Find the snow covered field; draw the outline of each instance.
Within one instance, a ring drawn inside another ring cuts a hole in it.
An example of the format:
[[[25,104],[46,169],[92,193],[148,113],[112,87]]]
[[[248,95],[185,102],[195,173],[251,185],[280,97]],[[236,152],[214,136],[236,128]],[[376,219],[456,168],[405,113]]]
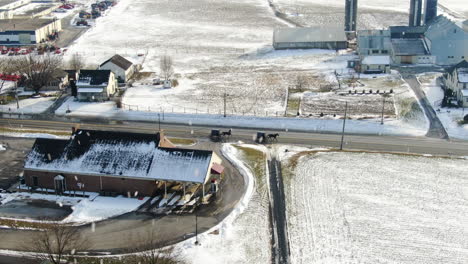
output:
[[[344,24],[344,15],[345,1],[341,0],[271,0],[278,7],[279,11],[285,14],[294,21],[304,26],[325,25],[338,25],[340,26]],[[358,29],[381,29],[389,26],[404,25],[408,25],[408,15],[410,4],[408,0],[358,0]],[[438,13],[457,19],[468,18],[468,6],[465,0],[440,0]]]
[[[266,187],[262,181],[264,173],[264,166],[262,154],[262,149],[252,145],[239,145],[245,149],[241,149],[233,145],[224,145],[223,152],[228,158],[241,172],[245,178],[248,186],[246,193],[240,203],[228,217],[218,226],[212,229],[212,231],[218,230],[220,234],[215,234],[208,231],[200,236],[201,247],[193,245],[195,239],[190,239],[175,246],[175,255],[185,263],[202,264],[215,264],[268,263],[271,261],[269,224],[268,215],[268,199]],[[252,156],[246,157],[247,153],[243,150],[247,150],[252,155],[260,155],[260,159],[252,159]]]
[[[468,258],[467,228],[466,221],[468,217],[468,200],[467,195],[468,178],[466,172],[468,166],[465,160],[381,154],[320,152],[316,154],[307,154],[300,158],[292,175],[284,175],[286,187],[288,223],[292,263],[461,263],[465,263]]]
[[[41,113],[45,111],[54,103],[55,97],[40,97],[36,98],[30,97],[32,98],[23,99],[19,101],[19,108],[17,108],[17,103],[15,102],[0,106],[0,111],[4,113],[13,113],[30,114]]]
[[[421,86],[426,94],[429,101],[435,110],[439,109],[436,113],[451,138],[468,139],[468,125],[459,125],[457,121],[463,120],[464,115],[468,115],[468,109],[458,108],[442,108],[441,105],[444,93],[440,85],[437,85],[436,79],[442,75],[439,73],[429,73],[418,76]]]

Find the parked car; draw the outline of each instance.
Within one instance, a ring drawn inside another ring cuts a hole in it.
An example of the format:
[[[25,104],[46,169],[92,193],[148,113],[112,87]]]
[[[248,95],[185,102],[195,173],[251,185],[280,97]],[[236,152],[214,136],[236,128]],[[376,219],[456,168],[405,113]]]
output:
[[[67,10],[60,8],[55,10],[54,11],[54,12],[59,13],[66,13],[67,11]]]
[[[83,19],[79,21],[75,24],[78,26],[88,26],[88,22],[85,20]]]

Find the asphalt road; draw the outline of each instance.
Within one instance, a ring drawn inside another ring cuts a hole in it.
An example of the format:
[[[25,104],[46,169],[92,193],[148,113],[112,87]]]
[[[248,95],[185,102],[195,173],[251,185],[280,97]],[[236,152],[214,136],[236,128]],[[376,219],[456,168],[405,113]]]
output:
[[[290,263],[289,237],[288,237],[286,213],[286,203],[285,205],[286,198],[284,192],[284,187],[281,172],[280,162],[275,159],[277,158],[273,158],[268,161],[269,171],[270,207],[272,231],[272,259],[274,264],[286,264]]]
[[[430,126],[426,136],[431,137],[437,138],[448,139],[449,137],[444,127],[426,96],[414,74],[403,74],[404,80],[408,83],[415,94],[420,104],[423,108],[424,112],[430,123]]]
[[[388,152],[411,153],[428,154],[448,156],[468,156],[468,141],[452,139],[448,140],[424,137],[364,135],[348,134],[345,133],[344,142],[344,150],[358,150]],[[55,130],[66,130],[71,131],[72,126],[88,129],[119,131],[137,132],[142,133],[155,133],[158,129],[158,123],[132,122],[114,122],[106,123],[101,120],[84,122],[66,122],[39,120],[0,119],[0,126],[4,126],[18,128],[29,128]],[[300,145],[305,146],[339,148],[341,138],[340,134],[310,132],[310,133],[289,131],[271,130],[279,133],[278,143]],[[195,137],[201,140],[208,139],[212,127],[166,124],[161,124],[161,128],[165,130],[167,136],[171,137]],[[235,129],[232,130],[231,142],[243,141],[244,142],[253,143],[253,137],[257,130],[243,128]]]

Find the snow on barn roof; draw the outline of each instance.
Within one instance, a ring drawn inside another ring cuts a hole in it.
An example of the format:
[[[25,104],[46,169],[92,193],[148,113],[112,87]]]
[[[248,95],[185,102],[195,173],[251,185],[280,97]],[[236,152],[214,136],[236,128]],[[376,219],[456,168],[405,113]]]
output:
[[[362,64],[373,65],[389,65],[390,63],[390,56],[367,56],[362,60]]]
[[[70,173],[133,178],[144,179],[178,181],[202,183],[205,181],[212,157],[212,151],[195,150],[158,147],[160,135],[105,131],[77,130],[70,140],[42,139],[37,139],[25,162],[25,169]]]
[[[129,69],[132,65],[132,62],[121,56],[117,54],[115,55],[101,64],[100,67],[101,67],[107,63],[111,62],[112,63],[125,70]]]
[[[289,28],[275,29],[273,39],[274,43],[291,42],[324,42],[347,41],[344,29],[340,27],[306,27],[302,28]]]

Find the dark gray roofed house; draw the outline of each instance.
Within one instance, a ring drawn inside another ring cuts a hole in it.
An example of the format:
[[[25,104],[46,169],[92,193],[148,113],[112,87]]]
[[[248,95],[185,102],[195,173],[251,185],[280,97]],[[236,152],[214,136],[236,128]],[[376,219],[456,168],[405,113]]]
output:
[[[116,76],[116,77],[119,81],[120,82],[126,82],[131,78],[135,71],[135,66],[132,62],[117,54],[112,57],[106,61],[102,63],[99,67],[99,69],[111,70]]]
[[[78,100],[83,101],[102,101],[109,100],[112,95],[114,95],[117,89],[117,82],[115,78],[113,73],[109,70],[80,70],[78,76],[78,80],[76,81],[77,93]]]

